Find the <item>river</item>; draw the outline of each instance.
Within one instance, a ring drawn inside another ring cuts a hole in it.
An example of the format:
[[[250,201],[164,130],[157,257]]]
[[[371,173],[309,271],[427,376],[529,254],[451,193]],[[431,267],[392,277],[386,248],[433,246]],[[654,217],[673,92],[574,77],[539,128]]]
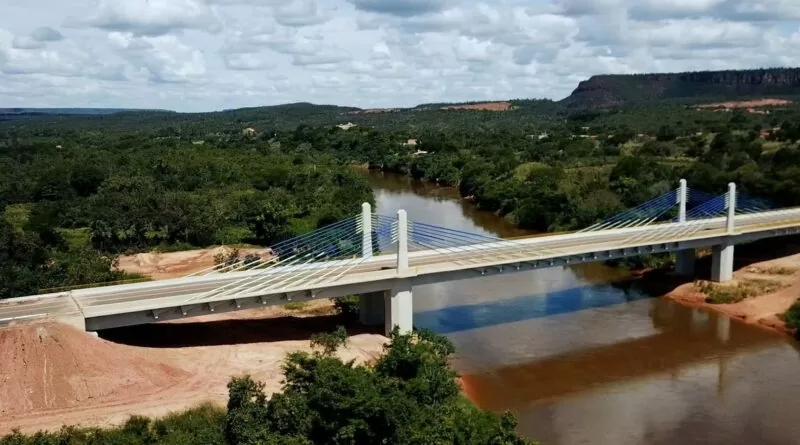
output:
[[[595,264],[576,267],[550,269],[418,287],[414,289],[415,325],[447,335],[457,348],[454,364],[463,377],[465,392],[477,405],[499,412],[509,410],[517,416],[519,432],[546,445],[723,444],[800,444],[800,423],[794,419],[800,408],[800,358],[794,342],[781,335],[748,326],[719,315],[684,307],[662,298],[654,298],[625,285],[628,273]],[[457,192],[395,175],[366,173],[375,194],[377,212],[388,216],[403,208],[412,220],[480,233],[511,237],[525,234],[493,214],[481,211],[459,198]]]

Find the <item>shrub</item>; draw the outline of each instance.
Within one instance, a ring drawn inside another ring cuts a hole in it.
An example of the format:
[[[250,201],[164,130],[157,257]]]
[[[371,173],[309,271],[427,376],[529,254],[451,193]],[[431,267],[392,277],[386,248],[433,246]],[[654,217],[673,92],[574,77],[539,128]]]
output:
[[[312,336],[310,341],[312,348],[321,349],[323,355],[332,355],[337,349],[346,345],[348,341],[348,334],[344,327],[340,326],[337,326],[336,330],[330,333],[325,333],[315,334]]]
[[[791,329],[796,331],[796,336],[798,330],[800,327],[800,300],[798,300],[784,313],[782,317],[785,322],[787,327]]]
[[[338,313],[343,315],[349,318],[357,318],[359,314],[359,297],[354,295],[350,295],[352,296],[341,297],[333,299],[335,309]]]

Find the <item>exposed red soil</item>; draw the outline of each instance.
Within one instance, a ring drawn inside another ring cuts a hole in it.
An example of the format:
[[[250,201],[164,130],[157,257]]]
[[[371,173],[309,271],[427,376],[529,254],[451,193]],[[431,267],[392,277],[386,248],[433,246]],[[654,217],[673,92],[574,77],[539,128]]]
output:
[[[692,108],[705,109],[709,108],[714,109],[720,108],[727,109],[733,109],[746,108],[744,109],[778,106],[788,105],[792,103],[791,101],[780,99],[771,99],[766,98],[762,99],[743,101],[734,101],[697,105]]]
[[[485,103],[472,104],[458,105],[448,106],[440,108],[443,110],[470,110],[493,111],[507,111],[512,109],[511,103],[507,102],[489,102]]]
[[[383,113],[399,111],[401,110],[397,108],[372,108],[374,109],[369,109],[357,110],[348,112],[348,114],[366,114]]]
[[[57,410],[89,404],[100,403],[145,395],[173,386],[188,377],[189,373],[156,358],[147,356],[134,348],[109,342],[67,326],[55,323],[38,323],[14,326],[0,330],[0,418],[6,418],[25,413],[34,414],[49,410]]]
[[[0,437],[17,427],[24,432],[34,432],[42,429],[57,430],[63,425],[104,426],[121,424],[131,415],[160,416],[208,402],[224,405],[227,400],[227,384],[231,377],[246,374],[265,383],[265,391],[270,394],[281,390],[283,377],[281,366],[287,354],[294,351],[310,351],[309,338],[313,333],[329,331],[339,324],[345,324],[351,335],[349,346],[339,351],[340,358],[362,362],[373,360],[380,355],[386,338],[356,324],[344,323],[339,317],[320,315],[333,312],[329,300],[312,301],[301,310],[271,307],[119,329],[100,333],[105,339],[55,323],[23,324],[0,329]]]

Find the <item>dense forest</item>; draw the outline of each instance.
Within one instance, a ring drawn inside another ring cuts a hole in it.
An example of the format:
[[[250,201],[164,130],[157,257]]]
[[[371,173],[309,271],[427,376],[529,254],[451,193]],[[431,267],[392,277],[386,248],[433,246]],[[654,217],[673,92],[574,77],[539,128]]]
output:
[[[358,365],[340,360],[334,353],[347,340],[347,333],[340,328],[337,332],[312,337],[313,353],[297,352],[288,355],[284,365],[285,384],[283,392],[267,398],[262,385],[246,376],[230,380],[227,409],[206,405],[185,412],[154,420],[142,417],[131,417],[122,427],[110,429],[93,429],[66,427],[56,433],[39,433],[29,436],[17,432],[0,438],[0,445],[103,444],[107,445],[186,444],[219,445],[344,445],[383,444],[524,445],[532,443],[515,435],[515,419],[509,413],[499,417],[476,408],[461,393],[456,374],[446,362],[455,349],[450,341],[425,330],[402,336],[395,331],[382,357],[374,365]]]
[[[742,192],[785,206],[800,204],[800,107],[794,104],[756,110],[697,109],[674,103],[640,104],[603,110],[571,111],[549,100],[512,100],[509,111],[454,110],[437,103],[404,110],[360,110],[356,108],[297,104],[193,114],[152,111],[130,111],[92,116],[54,114],[17,116],[0,121],[0,202],[5,217],[0,220],[0,276],[7,285],[0,289],[0,298],[30,294],[47,288],[128,279],[114,267],[119,254],[155,249],[176,250],[222,244],[267,245],[356,213],[361,202],[373,200],[367,182],[349,167],[364,165],[458,188],[463,196],[529,230],[552,231],[582,228],[675,187],[682,176],[695,188],[715,194],[723,193],[727,182],[735,181]]]
[[[325,155],[287,154],[269,144],[257,144],[252,141],[227,141],[216,144],[199,145],[151,135],[108,138],[87,134],[79,138],[38,138],[0,148],[0,198],[5,216],[0,222],[0,260],[4,284],[0,297],[32,294],[43,288],[116,280],[127,278],[113,268],[115,256],[120,253],[153,249],[172,250],[219,244],[246,244],[266,245],[338,220],[357,212],[362,201],[372,202],[372,193],[362,177],[339,166]]]

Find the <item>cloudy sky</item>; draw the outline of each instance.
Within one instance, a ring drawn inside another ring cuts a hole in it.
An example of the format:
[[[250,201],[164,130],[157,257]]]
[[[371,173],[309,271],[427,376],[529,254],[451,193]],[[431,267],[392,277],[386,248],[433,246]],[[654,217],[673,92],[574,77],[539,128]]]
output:
[[[788,66],[800,66],[800,0],[237,0],[0,0],[0,106],[165,108],[183,111],[200,111],[304,101],[366,107],[409,106],[424,102],[544,97],[558,99],[568,95],[578,82],[594,74]]]

